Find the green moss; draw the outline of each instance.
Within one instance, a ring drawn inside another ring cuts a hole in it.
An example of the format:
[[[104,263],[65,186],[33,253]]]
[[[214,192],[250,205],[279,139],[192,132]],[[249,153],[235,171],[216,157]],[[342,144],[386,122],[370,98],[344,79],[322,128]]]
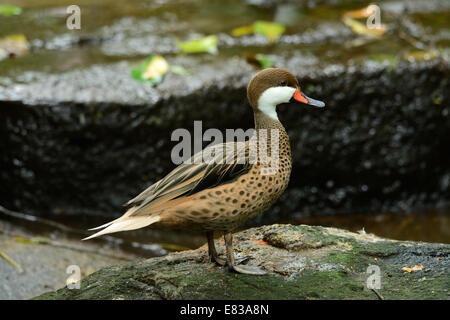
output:
[[[354,260],[355,259],[352,259],[351,255],[350,255],[335,253],[334,252],[330,254],[326,260],[327,262],[334,263],[338,263],[347,264]]]
[[[377,295],[365,287],[367,266],[374,264],[380,267],[381,288],[377,291],[387,299],[448,299],[450,284],[449,267],[450,245],[390,241],[366,242],[342,230],[342,236],[321,227],[274,225],[245,231],[235,236],[242,239],[235,246],[249,246],[248,238],[263,234],[267,238],[291,249],[280,249],[269,245],[254,250],[270,250],[273,261],[267,261],[266,255],[263,261],[271,263],[281,259],[286,259],[286,252],[290,250],[288,264],[297,264],[299,255],[306,260],[304,267],[287,275],[270,272],[264,276],[255,276],[231,273],[225,268],[218,267],[212,264],[200,261],[199,256],[205,253],[194,252],[149,259],[140,264],[132,263],[105,268],[92,274],[82,281],[81,290],[70,290],[64,288],[55,292],[42,295],[37,299],[378,299]],[[408,273],[401,270],[402,266],[422,263],[426,266],[423,271]],[[312,248],[319,238],[322,246]],[[304,249],[299,241],[306,241],[308,248]]]

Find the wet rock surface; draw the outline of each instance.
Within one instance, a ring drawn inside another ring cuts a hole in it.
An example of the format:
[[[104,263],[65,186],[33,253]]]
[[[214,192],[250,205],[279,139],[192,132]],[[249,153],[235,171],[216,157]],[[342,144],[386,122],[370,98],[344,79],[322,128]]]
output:
[[[246,85],[254,71],[242,63],[230,63],[222,66],[224,72],[212,73],[210,68],[205,74],[212,75],[206,80],[201,76],[195,81],[175,75],[170,76],[156,89],[125,81],[121,66],[70,72],[62,76],[50,76],[25,86],[20,91],[30,95],[32,101],[3,101],[0,131],[2,143],[0,201],[6,207],[36,214],[47,212],[120,215],[123,203],[172,169],[170,150],[177,143],[170,140],[171,132],[179,127],[193,131],[193,121],[202,120],[203,129],[250,128],[253,124],[251,111],[246,100]],[[450,191],[450,155],[447,151],[450,139],[448,62],[438,60],[417,65],[403,64],[392,70],[381,67],[353,68],[331,67],[306,75],[296,68],[292,69],[300,78],[306,94],[326,101],[328,107],[322,110],[287,105],[279,107],[279,114],[290,135],[294,160],[294,167],[289,188],[270,214],[263,216],[269,222],[289,216],[350,211],[378,211],[390,209],[408,210],[413,207],[448,204]],[[111,81],[103,82],[93,75],[97,69]],[[181,89],[169,94],[173,82]],[[68,95],[70,101],[58,101]],[[38,102],[36,97],[43,98],[47,102]]]
[[[120,3],[104,0],[96,4],[83,5],[83,28],[78,31],[68,31],[65,25],[65,13],[59,3],[41,7],[30,2],[24,5],[23,17],[28,20],[26,34],[33,52],[24,58],[0,61],[0,203],[10,209],[39,215],[64,214],[119,216],[123,211],[122,204],[174,168],[169,152],[176,142],[169,141],[172,131],[180,127],[193,131],[193,120],[203,120],[203,129],[250,128],[253,122],[245,91],[248,81],[257,70],[244,59],[244,53],[266,53],[276,66],[285,68],[297,75],[306,94],[326,102],[327,108],[320,110],[285,105],[279,107],[279,114],[291,137],[294,165],[290,186],[279,202],[266,214],[252,223],[271,222],[303,216],[347,212],[375,212],[426,207],[444,207],[450,204],[450,154],[446,151],[450,141],[448,31],[449,4],[444,1],[381,2],[383,24],[388,24],[389,32],[381,39],[375,40],[355,35],[340,19],[345,10],[361,8],[360,2],[323,1],[315,7],[308,2],[296,1],[277,5],[270,1],[232,1],[224,10],[221,1],[187,3],[181,11],[178,0],[151,4],[137,0]],[[163,53],[169,64],[185,67],[190,74],[184,75],[169,73],[157,87],[139,83],[130,76],[130,68],[152,53]],[[229,35],[233,28],[252,23],[259,18],[286,24],[287,30],[274,45],[261,35],[248,35],[238,38]],[[180,55],[173,39],[186,40],[216,32],[219,39],[219,55]],[[442,51],[437,56],[421,62],[407,60],[403,55],[418,49],[400,37],[399,29]],[[17,32],[23,24],[19,18],[8,17],[0,23],[2,34]],[[109,8],[100,17],[97,12],[99,8]]]
[[[309,226],[273,225],[246,230],[235,235],[234,247],[237,254],[251,257],[247,264],[261,266],[269,273],[264,276],[253,276],[231,273],[224,269],[208,262],[206,246],[196,250],[174,253],[161,257],[103,268],[83,279],[79,290],[70,290],[66,288],[40,295],[34,299],[304,299],[407,299],[449,299],[449,262],[450,246],[442,244],[397,241],[375,237],[374,235],[353,233],[339,229]],[[367,288],[367,279],[374,271],[367,272],[369,266],[380,269],[380,288],[375,291]],[[217,241],[216,246],[220,255],[224,252],[223,242]],[[417,265],[420,270],[409,272],[402,270],[403,266],[411,268]]]

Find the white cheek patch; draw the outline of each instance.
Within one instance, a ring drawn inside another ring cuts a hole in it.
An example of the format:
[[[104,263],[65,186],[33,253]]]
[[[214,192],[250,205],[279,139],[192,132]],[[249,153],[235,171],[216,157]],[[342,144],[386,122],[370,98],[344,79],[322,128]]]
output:
[[[277,87],[272,87],[265,90],[261,95],[258,101],[258,109],[273,119],[278,120],[276,110],[276,106],[282,103],[287,103],[292,97],[297,89],[291,87],[285,86],[279,86]]]

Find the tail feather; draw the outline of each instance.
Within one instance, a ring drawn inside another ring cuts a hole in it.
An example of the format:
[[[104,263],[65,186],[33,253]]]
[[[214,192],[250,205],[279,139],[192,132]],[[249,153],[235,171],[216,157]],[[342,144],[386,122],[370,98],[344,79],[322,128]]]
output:
[[[105,228],[114,223],[114,221],[110,221],[110,222],[104,224],[100,226],[88,229],[90,231],[98,230],[99,229]]]
[[[133,207],[128,209],[126,213],[120,217],[116,219],[104,224],[100,226],[95,227],[87,230],[92,231],[108,227],[109,226],[112,224],[119,222],[124,220],[136,211],[139,208],[136,206]]]
[[[87,240],[106,234],[113,233],[121,231],[125,231],[138,229],[157,222],[161,219],[159,215],[151,215],[153,216],[136,217],[125,219],[121,221],[113,221],[104,225],[102,225],[107,227],[106,228],[90,236],[81,240]],[[92,230],[101,228],[103,226],[98,227]]]

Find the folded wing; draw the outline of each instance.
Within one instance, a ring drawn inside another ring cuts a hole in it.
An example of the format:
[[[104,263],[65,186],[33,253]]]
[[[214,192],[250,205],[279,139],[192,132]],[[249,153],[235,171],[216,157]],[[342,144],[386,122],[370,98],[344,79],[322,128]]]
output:
[[[159,214],[166,208],[181,201],[185,198],[203,190],[234,181],[240,176],[248,172],[251,167],[249,141],[245,142],[231,142],[210,146],[199,152],[170,172],[167,176],[150,186],[137,196],[126,203],[129,208],[125,214],[119,218],[115,220],[91,230],[104,229],[91,236],[82,240],[85,240],[105,234],[110,233],[141,228],[159,221]]]

